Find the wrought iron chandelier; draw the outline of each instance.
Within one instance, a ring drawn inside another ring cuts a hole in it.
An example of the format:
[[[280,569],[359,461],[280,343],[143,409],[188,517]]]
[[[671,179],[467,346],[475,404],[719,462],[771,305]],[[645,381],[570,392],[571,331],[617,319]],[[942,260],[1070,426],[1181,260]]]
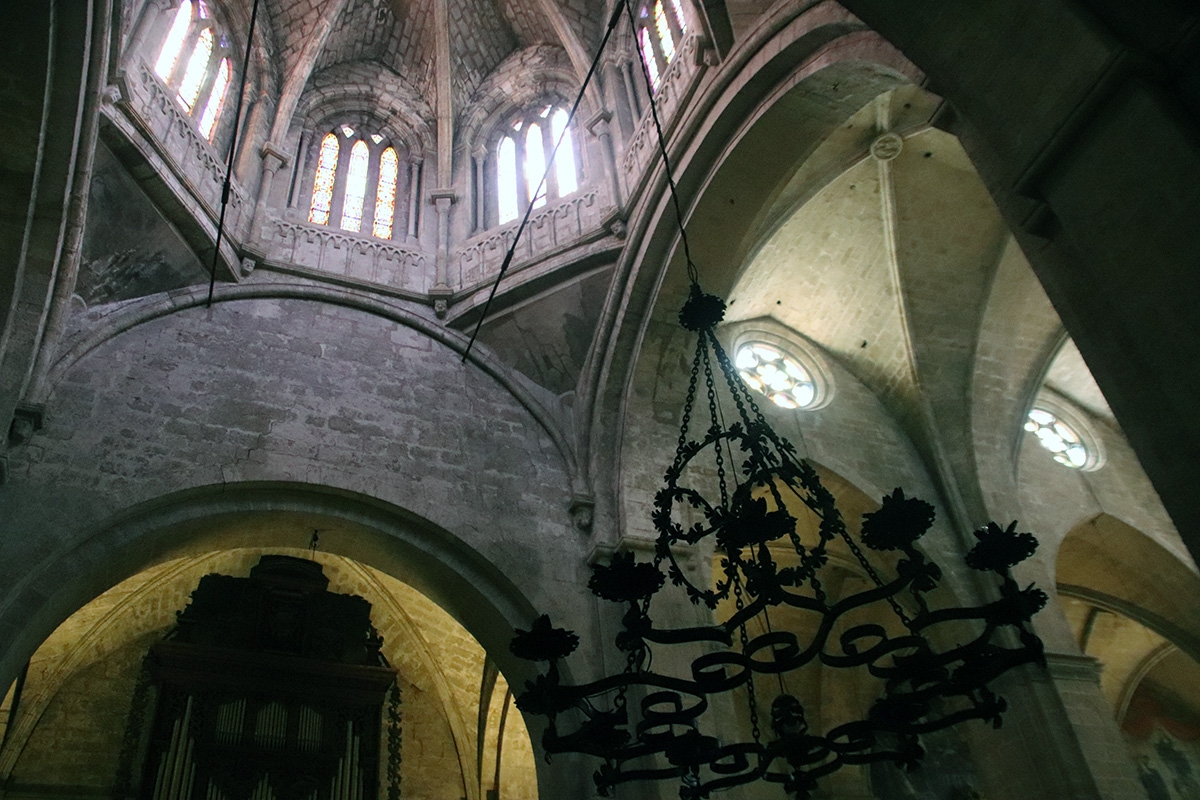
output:
[[[846,765],[888,761],[912,769],[924,755],[918,737],[974,718],[998,725],[1006,702],[987,687],[997,676],[1024,663],[1044,664],[1043,645],[1027,624],[1048,599],[1040,589],[1019,587],[1009,571],[1038,547],[1033,535],[991,523],[975,532],[977,542],[964,558],[968,567],[993,575],[994,598],[976,606],[936,608],[928,601],[942,579],[942,570],[916,547],[935,519],[933,506],[895,489],[878,510],[864,514],[859,544],[850,534],[834,499],[812,466],[797,457],[794,447],[771,428],[715,335],[725,304],[693,283],[679,322],[698,336],[676,452],[655,499],[652,517],[657,536],[653,561],[638,563],[631,553],[617,553],[607,565],[593,565],[589,589],[598,597],[627,606],[613,644],[624,656],[625,670],[579,686],[564,683],[558,663],[578,647],[579,637],[540,616],[529,631],[518,631],[510,646],[517,657],[547,663],[548,670],[517,696],[519,709],[548,719],[542,743],[547,754],[573,752],[599,757],[603,762],[593,777],[602,796],[629,780],[678,780],[682,800],[699,800],[715,791],[759,780],[778,783],[792,797],[809,798],[818,779]],[[799,697],[785,690],[786,675],[820,668],[865,670],[882,685],[878,698],[861,718],[816,731]],[[649,614],[653,597],[666,588],[667,579],[693,603],[730,611],[711,624],[681,629],[659,628]],[[869,589],[840,596],[827,592],[821,578],[833,543],[842,542],[871,584]],[[749,735],[735,742],[701,729],[713,720],[713,698],[724,695],[748,704]],[[720,557],[711,585],[696,586],[680,566],[676,550],[694,548],[705,554],[707,542]],[[690,646],[703,648],[682,676],[653,669],[652,647]],[[771,625],[771,612],[795,609],[812,617],[804,635]],[[755,680],[780,678],[764,731]],[[898,554],[892,578],[885,578],[863,549]],[[797,511],[816,518],[816,542],[802,540]],[[732,423],[723,422],[720,393],[737,409]],[[853,621],[872,608],[889,623]]]
[[[691,253],[649,75],[643,75],[690,281],[690,294],[679,315],[680,325],[698,336],[676,450],[655,499],[652,520],[657,534],[652,561],[637,562],[631,553],[617,553],[606,565],[594,565],[588,587],[597,597],[626,606],[614,644],[625,664],[622,671],[578,686],[565,682],[559,664],[579,646],[579,637],[542,616],[510,642],[514,656],[546,664],[546,673],[527,683],[515,702],[523,712],[548,719],[542,742],[546,755],[579,752],[602,760],[593,778],[602,796],[629,781],[678,781],[681,800],[701,800],[720,790],[761,780],[777,783],[799,800],[809,797],[819,779],[846,765],[890,762],[911,769],[922,759],[919,737],[975,718],[999,726],[1006,703],[988,687],[998,676],[1022,664],[1044,664],[1043,646],[1028,624],[1048,599],[1043,591],[1017,585],[1009,570],[1036,551],[1034,535],[992,523],[974,532],[977,541],[965,557],[966,566],[987,574],[993,599],[972,606],[936,608],[932,600],[943,573],[916,545],[934,522],[934,506],[895,490],[876,511],[864,514],[858,541],[850,534],[833,495],[791,444],[771,428],[715,334],[726,308],[723,299],[703,293]],[[864,670],[879,686],[875,701],[858,717],[821,728],[786,680],[806,669]],[[657,626],[650,613],[653,599],[666,590],[712,611],[712,623],[679,629]],[[831,545],[844,549],[870,587],[853,593],[826,590]],[[637,36],[630,0],[619,0],[569,117],[574,114],[622,12]],[[680,566],[678,551],[718,557],[712,580],[697,586]],[[655,668],[654,649],[675,648],[690,658],[684,670]],[[747,724],[740,725],[713,703],[721,697],[745,704]],[[796,612],[808,616],[800,631],[772,625],[773,612],[777,622]],[[526,212],[495,282],[502,280],[528,218]],[[879,564],[892,562],[893,577],[884,577]],[[757,688],[760,680],[773,680],[779,690]],[[805,534],[804,514],[816,532]],[[769,711],[759,705],[772,692]]]

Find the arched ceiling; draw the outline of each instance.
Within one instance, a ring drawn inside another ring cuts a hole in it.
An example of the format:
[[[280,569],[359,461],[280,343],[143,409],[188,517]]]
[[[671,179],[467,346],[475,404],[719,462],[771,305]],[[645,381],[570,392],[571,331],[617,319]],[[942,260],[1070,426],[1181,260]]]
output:
[[[240,548],[172,559],[149,568],[117,584],[81,608],[58,627],[32,657],[13,740],[19,746],[6,748],[0,763],[0,776],[8,777],[20,757],[21,747],[58,691],[75,674],[140,638],[165,635],[174,625],[176,611],[183,608],[202,576],[213,572],[244,577],[263,554],[274,553],[318,558],[330,582],[328,591],[361,595],[372,604],[371,621],[384,639],[383,653],[407,681],[435,697],[463,756],[459,759],[465,775],[472,775],[475,729],[474,722],[478,715],[479,685],[485,654],[479,643],[444,610],[413,588],[380,571],[343,557],[299,550]]]
[[[266,39],[276,43],[279,74],[285,75],[281,112],[290,119],[290,106],[311,76],[341,64],[379,64],[402,77],[431,102],[437,96],[439,77],[446,77],[455,114],[464,108],[480,85],[506,58],[521,50],[541,44],[565,49],[577,70],[596,45],[603,7],[576,0],[264,0],[259,22],[270,29]],[[242,18],[241,6],[249,7],[250,0],[238,0],[239,9],[231,17]],[[275,133],[284,129],[291,119],[276,124]]]
[[[880,397],[917,440],[933,449],[933,429],[952,430],[965,437],[970,410],[965,405],[977,338],[990,282],[1008,237],[997,210],[954,136],[917,123],[929,115],[930,96],[911,87],[886,94],[857,113],[808,160],[778,199],[796,203],[754,252],[730,294],[730,322],[769,316],[823,346]],[[871,157],[860,147],[852,161],[846,162],[847,136],[869,144],[883,130],[902,136],[902,149],[893,159]]]
[[[1046,375],[1045,384],[1058,393],[1067,397],[1091,412],[1115,422],[1111,409],[1074,343],[1073,340],[1067,339],[1051,363]]]

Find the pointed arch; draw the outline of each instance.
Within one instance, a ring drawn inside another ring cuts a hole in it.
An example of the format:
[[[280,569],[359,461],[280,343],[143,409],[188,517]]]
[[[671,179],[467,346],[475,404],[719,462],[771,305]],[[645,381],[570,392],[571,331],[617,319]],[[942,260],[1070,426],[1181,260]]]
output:
[[[321,143],[319,160],[314,181],[313,194],[308,218],[310,222],[323,225],[328,224],[332,204],[333,190],[340,146],[336,134],[331,132],[325,136]]]

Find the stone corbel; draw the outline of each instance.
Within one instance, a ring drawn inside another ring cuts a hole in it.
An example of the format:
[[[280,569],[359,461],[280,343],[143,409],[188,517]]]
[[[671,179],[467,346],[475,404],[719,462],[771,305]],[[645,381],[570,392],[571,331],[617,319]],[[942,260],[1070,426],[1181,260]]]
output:
[[[575,527],[582,533],[589,533],[593,526],[595,501],[593,495],[577,493],[572,496],[569,508]]]
[[[444,319],[447,313],[451,303],[453,291],[447,286],[435,286],[430,289],[429,294],[431,304],[438,319]]]
[[[14,448],[25,444],[32,438],[33,434],[43,427],[45,408],[39,404],[29,404],[21,403],[16,408],[8,431],[7,440],[10,448]]]
[[[114,75],[112,80],[105,88],[103,94],[103,101],[107,104],[120,108],[127,108],[131,95],[128,85],[128,81],[125,73],[122,69]]]

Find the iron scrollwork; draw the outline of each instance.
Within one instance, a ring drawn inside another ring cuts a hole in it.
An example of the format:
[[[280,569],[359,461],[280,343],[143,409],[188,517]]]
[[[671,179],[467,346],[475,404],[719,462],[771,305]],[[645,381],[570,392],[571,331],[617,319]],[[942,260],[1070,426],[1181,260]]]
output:
[[[988,687],[998,676],[1022,664],[1044,664],[1042,643],[1029,628],[1030,618],[1048,601],[1041,589],[1019,586],[1009,571],[1037,549],[1033,535],[990,523],[974,533],[977,541],[964,558],[966,566],[991,576],[978,581],[994,598],[972,606],[935,608],[930,596],[942,583],[943,571],[916,546],[935,521],[934,507],[897,489],[863,518],[858,542],[849,532],[834,497],[791,444],[770,427],[715,335],[725,303],[694,285],[680,316],[682,326],[698,335],[676,454],[655,499],[652,517],[657,536],[653,561],[638,562],[631,553],[616,553],[607,564],[594,566],[588,588],[598,597],[627,607],[614,643],[626,662],[622,672],[576,686],[564,681],[558,663],[578,647],[579,637],[542,617],[511,641],[513,654],[548,666],[516,699],[520,710],[548,719],[542,742],[546,754],[583,753],[603,760],[593,779],[602,796],[629,780],[679,780],[682,800],[700,800],[719,790],[759,780],[777,783],[791,796],[807,799],[821,778],[846,765],[888,761],[912,770],[923,756],[918,736],[978,718],[999,727],[1007,703]],[[817,731],[799,698],[779,688],[764,726],[755,689],[756,676],[782,676],[807,668],[866,669],[883,687],[863,717]],[[658,627],[650,615],[651,601],[669,582],[695,603],[719,613],[723,621],[683,629]],[[714,697],[738,691],[748,704],[750,736],[729,742],[701,729]],[[826,591],[821,579],[833,542],[845,545],[870,587],[841,597]],[[676,550],[714,544],[719,560],[710,585],[695,585],[677,560]],[[698,649],[686,677],[653,668],[651,648],[684,645]],[[815,620],[803,634],[769,625],[769,613],[793,608]],[[715,374],[724,378],[720,393],[736,406],[736,420],[724,425]],[[814,514],[816,534],[802,537],[796,514]],[[886,623],[859,621],[867,608],[881,610]],[[884,578],[875,562],[893,562],[894,577]],[[703,425],[691,419],[697,411],[708,413]]]

